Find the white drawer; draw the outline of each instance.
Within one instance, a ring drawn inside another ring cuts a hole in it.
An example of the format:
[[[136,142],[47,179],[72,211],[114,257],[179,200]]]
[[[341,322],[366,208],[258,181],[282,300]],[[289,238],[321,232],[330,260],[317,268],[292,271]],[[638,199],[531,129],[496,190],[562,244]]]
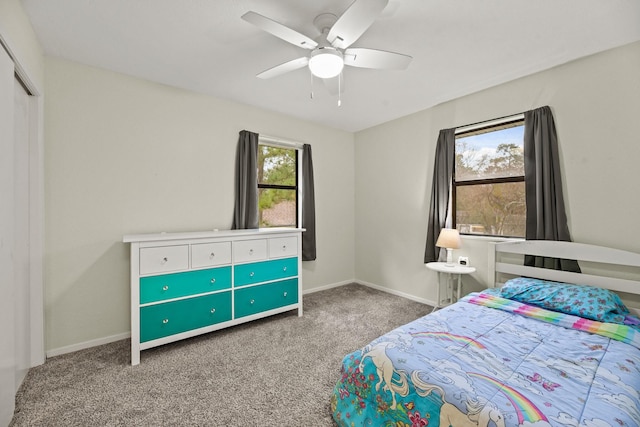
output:
[[[281,238],[270,238],[268,243],[269,251],[269,258],[278,258],[296,256],[298,253],[298,242],[297,237],[285,237]]]
[[[231,242],[215,242],[213,243],[194,244],[191,248],[191,268],[197,268],[221,265],[231,263]]]
[[[260,239],[258,240],[246,240],[233,242],[233,258],[234,262],[249,262],[267,259],[267,239]]]
[[[177,245],[175,246],[153,247],[140,249],[140,274],[146,274],[159,273],[182,270],[187,270],[189,262],[189,250],[188,245]]]

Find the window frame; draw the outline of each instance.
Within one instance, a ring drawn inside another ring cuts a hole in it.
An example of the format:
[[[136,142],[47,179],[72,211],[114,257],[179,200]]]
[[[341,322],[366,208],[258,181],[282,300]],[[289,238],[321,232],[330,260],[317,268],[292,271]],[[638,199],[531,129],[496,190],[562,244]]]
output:
[[[302,207],[301,203],[302,195],[302,189],[300,183],[300,179],[302,175],[302,162],[300,161],[302,152],[303,145],[300,143],[267,136],[259,135],[258,142],[258,148],[260,151],[260,146],[266,146],[283,149],[291,150],[295,150],[295,171],[296,169],[295,185],[263,184],[259,182],[257,188],[259,193],[260,189],[274,189],[295,190],[296,194],[296,217],[295,228],[299,228],[302,221]],[[271,226],[265,227],[259,224],[257,225],[261,228],[283,228],[280,226]],[[260,218],[260,208],[258,202],[259,216]]]
[[[524,126],[524,114],[518,114],[497,119],[456,128],[454,132],[454,155],[453,170],[451,182],[450,201],[451,210],[450,217],[452,228],[457,229],[457,187],[461,187],[492,184],[504,184],[521,182],[525,183],[524,167],[522,175],[505,177],[477,179],[472,179],[456,181],[456,145],[457,139],[479,134],[493,132],[513,127]],[[460,232],[461,235],[468,236],[478,236],[496,238],[506,238],[510,239],[514,238],[521,239],[525,236],[517,236]]]

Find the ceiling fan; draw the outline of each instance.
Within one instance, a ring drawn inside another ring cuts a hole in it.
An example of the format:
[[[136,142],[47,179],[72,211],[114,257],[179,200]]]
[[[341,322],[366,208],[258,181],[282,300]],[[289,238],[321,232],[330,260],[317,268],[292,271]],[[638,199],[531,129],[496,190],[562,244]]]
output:
[[[375,69],[406,69],[413,58],[404,54],[372,49],[350,47],[373,23],[387,5],[388,0],[355,0],[339,18],[332,14],[327,13],[316,16],[314,24],[322,34],[314,40],[290,28],[271,19],[252,11],[242,14],[242,19],[271,34],[294,45],[310,50],[310,54],[284,63],[268,69],[258,74],[258,78],[267,79],[308,66],[312,75],[324,79],[330,79],[340,75],[345,65],[355,67]]]

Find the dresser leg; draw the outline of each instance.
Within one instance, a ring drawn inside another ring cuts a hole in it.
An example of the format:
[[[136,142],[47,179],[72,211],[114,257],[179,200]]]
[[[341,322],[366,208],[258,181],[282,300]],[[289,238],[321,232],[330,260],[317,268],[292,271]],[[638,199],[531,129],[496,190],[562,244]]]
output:
[[[140,364],[140,353],[139,349],[135,349],[133,345],[132,344],[131,355],[131,365],[134,366]]]

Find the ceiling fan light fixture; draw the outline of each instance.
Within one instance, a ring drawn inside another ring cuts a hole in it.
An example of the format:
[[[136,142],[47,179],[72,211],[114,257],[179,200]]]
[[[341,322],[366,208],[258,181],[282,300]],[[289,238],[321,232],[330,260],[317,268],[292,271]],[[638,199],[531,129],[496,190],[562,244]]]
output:
[[[332,78],[337,76],[341,73],[344,66],[344,61],[341,52],[331,47],[322,47],[314,50],[311,54],[308,65],[313,75],[319,78]]]

